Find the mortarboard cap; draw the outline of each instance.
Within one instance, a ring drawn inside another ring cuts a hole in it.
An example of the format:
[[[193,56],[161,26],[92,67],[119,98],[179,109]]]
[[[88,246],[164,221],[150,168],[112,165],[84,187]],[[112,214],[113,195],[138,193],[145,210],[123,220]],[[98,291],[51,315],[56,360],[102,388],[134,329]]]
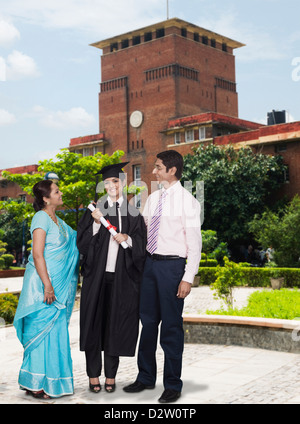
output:
[[[124,163],[120,163],[106,166],[99,171],[96,175],[102,175],[103,179],[103,181],[108,178],[112,178],[113,177],[122,179],[122,176],[126,177],[125,176],[125,175],[122,169],[122,168],[126,166],[129,162],[122,162]]]

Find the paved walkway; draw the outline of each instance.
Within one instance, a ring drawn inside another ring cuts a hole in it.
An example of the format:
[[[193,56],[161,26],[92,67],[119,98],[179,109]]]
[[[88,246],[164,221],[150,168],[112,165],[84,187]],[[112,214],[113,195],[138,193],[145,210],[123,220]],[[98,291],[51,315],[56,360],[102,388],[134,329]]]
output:
[[[182,396],[176,403],[176,408],[185,405],[210,404],[296,404],[300,403],[300,355],[295,354],[234,346],[204,345],[186,344],[184,353],[182,378],[184,383]],[[159,346],[157,351],[158,365],[158,376],[156,388],[136,394],[127,394],[121,389],[127,384],[134,381],[137,373],[136,358],[121,358],[119,370],[117,377],[117,388],[115,393],[109,394],[103,391],[96,395],[88,391],[88,381],[85,371],[85,360],[84,353],[79,351],[78,343],[79,331],[79,312],[75,311],[72,316],[70,327],[70,334],[74,373],[75,395],[47,401],[36,400],[19,390],[17,382],[19,369],[22,361],[23,349],[16,337],[13,327],[0,328],[0,403],[15,404],[43,403],[62,404],[102,404],[107,409],[118,404],[144,405],[158,405],[157,400],[163,391],[162,376],[163,352]],[[219,302],[214,300],[211,290],[206,287],[193,288],[190,296],[186,299],[184,313],[205,313],[206,309],[216,309],[220,306]],[[254,289],[246,289],[242,288],[235,291],[236,304],[240,307],[244,305],[249,294]]]

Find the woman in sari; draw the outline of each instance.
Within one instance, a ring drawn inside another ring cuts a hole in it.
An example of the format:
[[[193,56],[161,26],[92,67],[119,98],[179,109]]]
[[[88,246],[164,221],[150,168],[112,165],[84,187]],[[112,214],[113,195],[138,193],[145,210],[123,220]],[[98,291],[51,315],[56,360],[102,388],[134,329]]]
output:
[[[23,361],[19,375],[19,384],[21,388],[34,397],[48,399],[73,394],[73,375],[68,326],[75,299],[77,284],[79,261],[79,255],[76,245],[76,232],[70,228],[67,224],[55,215],[55,209],[63,204],[62,195],[56,184],[49,180],[44,180],[36,184],[33,189],[35,197],[34,207],[37,212],[34,216],[31,224],[32,250],[25,272],[22,290],[14,321],[18,337],[24,348],[24,354]]]

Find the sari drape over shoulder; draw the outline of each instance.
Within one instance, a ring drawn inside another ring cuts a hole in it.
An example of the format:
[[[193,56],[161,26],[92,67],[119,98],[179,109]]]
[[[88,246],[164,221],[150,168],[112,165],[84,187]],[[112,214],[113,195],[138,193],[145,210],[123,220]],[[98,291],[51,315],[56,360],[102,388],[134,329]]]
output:
[[[19,376],[19,384],[21,388],[36,391],[42,390],[51,397],[56,397],[73,393],[73,373],[69,339],[68,326],[75,300],[78,279],[79,259],[79,253],[76,246],[76,232],[69,227],[66,223],[58,218],[63,231],[60,231],[58,227],[44,211],[38,211],[32,220],[31,235],[35,229],[40,228],[46,232],[44,255],[48,273],[57,299],[50,305],[44,302],[44,287],[35,267],[32,255],[30,255],[24,276],[23,286],[14,320],[17,335],[24,348],[24,357]]]

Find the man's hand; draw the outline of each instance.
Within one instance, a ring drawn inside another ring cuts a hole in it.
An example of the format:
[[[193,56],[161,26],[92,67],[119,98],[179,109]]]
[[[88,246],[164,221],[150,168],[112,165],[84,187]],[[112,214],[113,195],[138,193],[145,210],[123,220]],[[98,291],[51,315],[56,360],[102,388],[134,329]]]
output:
[[[190,293],[191,289],[191,284],[187,282],[182,280],[179,285],[177,295],[178,298],[183,298],[187,297]]]

